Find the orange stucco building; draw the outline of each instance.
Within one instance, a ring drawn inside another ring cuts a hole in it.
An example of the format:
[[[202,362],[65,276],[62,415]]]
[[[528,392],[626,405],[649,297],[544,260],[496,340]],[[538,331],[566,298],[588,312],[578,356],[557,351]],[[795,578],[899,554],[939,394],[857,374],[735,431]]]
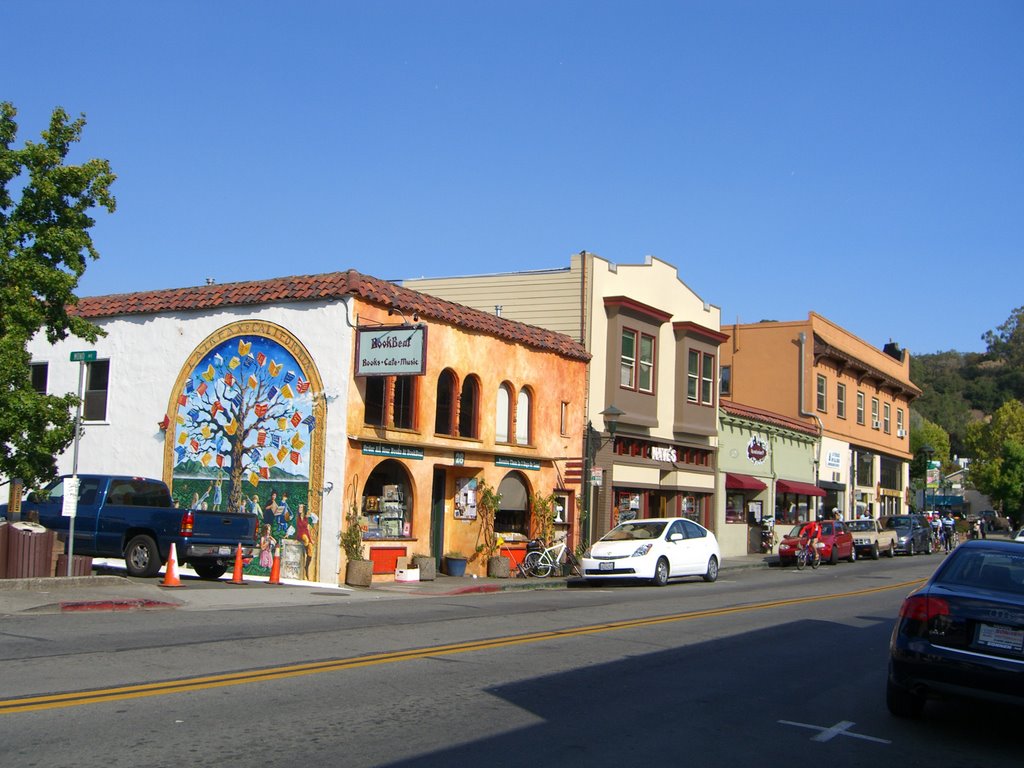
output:
[[[730,339],[720,346],[722,396],[815,425],[820,435],[815,462],[817,485],[826,493],[821,507],[847,517],[864,514],[877,516],[906,511],[909,495],[909,404],[921,393],[910,380],[910,354],[890,342],[880,350],[813,311],[806,320],[721,326]]]
[[[556,507],[555,538],[577,543],[579,476],[566,470],[581,458],[588,355],[583,346],[568,337],[351,272],[348,277],[354,302],[351,311],[356,334],[348,389],[344,505],[357,510],[364,535],[364,555],[375,562],[375,573],[393,574],[398,558],[422,553],[439,559],[448,552],[458,552],[470,558],[467,573],[485,574],[485,558],[477,554],[483,539],[476,508],[477,483],[482,480],[502,494],[494,529],[508,542],[501,554],[523,557],[527,540],[538,533],[530,497],[555,495]],[[381,376],[368,345],[383,335],[394,345],[412,343],[412,371]],[[418,372],[415,344],[425,345]]]

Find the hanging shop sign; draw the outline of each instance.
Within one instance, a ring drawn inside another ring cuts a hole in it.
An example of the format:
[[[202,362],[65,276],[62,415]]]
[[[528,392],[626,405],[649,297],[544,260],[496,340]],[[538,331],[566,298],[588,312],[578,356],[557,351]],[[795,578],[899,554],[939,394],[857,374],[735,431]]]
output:
[[[746,451],[747,457],[752,463],[761,464],[765,461],[768,455],[768,447],[758,436],[753,435],[748,443]]]
[[[423,460],[424,456],[423,449],[410,446],[394,445],[375,443],[363,443],[362,448],[362,455],[382,456],[392,458],[402,458],[418,460]]]
[[[540,470],[541,466],[539,461],[533,460],[510,457],[495,457],[495,466],[525,470]]]
[[[355,363],[355,376],[365,376],[424,375],[426,360],[426,326],[414,325],[403,325],[390,327],[357,328]]]
[[[826,455],[826,467],[833,469],[841,469],[841,455],[840,451],[828,451]]]

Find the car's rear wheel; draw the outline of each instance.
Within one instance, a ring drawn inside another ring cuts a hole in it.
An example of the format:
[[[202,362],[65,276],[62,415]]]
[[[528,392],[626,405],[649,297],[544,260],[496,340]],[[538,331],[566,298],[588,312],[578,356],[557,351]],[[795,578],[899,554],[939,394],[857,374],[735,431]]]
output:
[[[829,563],[831,565],[836,565],[838,562],[838,554],[837,547],[834,543],[830,551]]]
[[[717,558],[714,556],[710,556],[706,572],[702,577],[705,582],[713,582],[717,580],[719,569],[719,564]]]
[[[933,551],[932,542],[930,538],[926,541],[925,552],[926,555],[931,555]]]
[[[890,540],[890,542],[887,554],[888,558],[894,558],[896,555],[896,546],[894,541]]]
[[[128,575],[138,577],[153,577],[158,573],[162,563],[155,541],[147,535],[139,535],[130,540],[125,549],[124,556]]]
[[[925,698],[895,685],[889,679],[886,690],[886,705],[892,715],[903,718],[915,718],[920,716],[925,705]]]
[[[913,557],[916,553],[914,544],[912,540],[908,542],[907,551],[907,555]]]
[[[189,563],[192,568],[201,579],[208,580],[217,580],[227,572],[227,566],[216,562],[200,562]]]
[[[880,560],[880,552],[879,547],[877,541],[873,543],[871,551],[871,556],[870,554],[872,560]]]
[[[659,558],[656,564],[654,574],[652,581],[653,585],[661,587],[667,584],[669,577],[669,566],[668,561],[664,558]]]

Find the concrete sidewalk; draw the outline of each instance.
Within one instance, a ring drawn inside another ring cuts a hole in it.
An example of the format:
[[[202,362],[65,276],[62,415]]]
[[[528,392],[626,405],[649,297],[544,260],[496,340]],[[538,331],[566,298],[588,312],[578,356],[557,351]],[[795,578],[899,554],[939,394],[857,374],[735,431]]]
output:
[[[438,576],[433,581],[397,582],[390,579],[376,581],[368,588],[362,588],[295,581],[272,585],[265,579],[246,577],[244,585],[237,585],[224,578],[216,582],[201,581],[185,567],[181,571],[181,588],[162,588],[158,579],[134,579],[121,575],[110,575],[111,569],[94,576],[21,579],[0,579],[0,616],[31,613],[69,613],[89,611],[180,610],[231,610],[255,608],[319,605],[330,599],[394,599],[492,593],[523,589],[564,589],[584,586],[583,581],[576,577],[516,578],[504,579]],[[777,556],[757,554],[726,559],[722,565],[722,576],[735,569],[762,568],[777,563]]]

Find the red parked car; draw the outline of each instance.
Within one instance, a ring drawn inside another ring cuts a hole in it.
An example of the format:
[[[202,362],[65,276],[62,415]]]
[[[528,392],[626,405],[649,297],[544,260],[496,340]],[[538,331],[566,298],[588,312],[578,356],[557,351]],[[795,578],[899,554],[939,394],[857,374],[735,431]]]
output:
[[[821,535],[818,542],[818,548],[822,560],[831,564],[836,564],[841,558],[853,562],[858,559],[851,532],[847,530],[843,522],[838,520],[820,521]],[[793,527],[791,531],[785,535],[779,546],[778,552],[781,565],[795,564],[797,551],[806,544],[806,537],[801,537],[800,532],[804,524],[800,524]]]

